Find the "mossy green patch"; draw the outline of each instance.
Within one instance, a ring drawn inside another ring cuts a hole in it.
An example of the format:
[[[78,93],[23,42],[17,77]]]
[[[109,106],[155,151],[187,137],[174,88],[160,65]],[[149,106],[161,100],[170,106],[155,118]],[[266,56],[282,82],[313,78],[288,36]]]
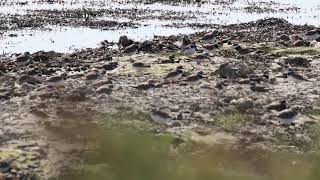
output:
[[[320,55],[320,50],[319,48],[309,47],[297,47],[295,48],[288,48],[284,49],[272,50],[271,52],[275,54],[286,55]]]
[[[39,163],[31,152],[26,152],[17,150],[5,149],[1,149],[0,152],[0,159],[13,159],[12,166],[17,168],[18,169],[27,169]]]
[[[217,119],[218,124],[222,125],[223,128],[230,131],[234,130],[238,124],[243,124],[247,122],[253,121],[252,117],[248,116],[250,115],[239,113],[241,112],[232,112],[234,113],[226,114],[222,115],[218,117],[218,121]]]
[[[320,117],[320,107],[313,107],[313,108],[307,111],[306,113],[309,115]]]
[[[277,48],[276,48],[271,45],[268,45],[262,44],[256,47],[256,48],[261,51],[263,51],[263,53],[267,54],[271,54],[272,52],[277,50]]]

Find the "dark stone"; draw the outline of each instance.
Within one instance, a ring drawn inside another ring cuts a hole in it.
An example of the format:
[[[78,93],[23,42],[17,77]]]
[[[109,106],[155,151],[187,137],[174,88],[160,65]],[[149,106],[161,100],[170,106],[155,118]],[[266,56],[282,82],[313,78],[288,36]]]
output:
[[[308,46],[310,46],[310,42],[307,42],[303,40],[298,40],[294,42],[293,45],[295,47]]]
[[[134,43],[134,41],[130,39],[126,36],[121,36],[119,39],[119,45],[123,47],[126,47]]]
[[[104,85],[100,87],[96,90],[97,93],[106,94],[111,94],[113,90],[112,88],[114,87],[111,85]]]
[[[142,43],[139,49],[139,51],[145,52],[148,53],[154,53],[158,51],[157,47],[153,45],[153,43],[149,41],[146,41]]]
[[[320,42],[320,37],[319,37],[315,40],[318,42]]]
[[[279,40],[284,41],[290,41],[290,37],[286,34],[282,34],[279,38]]]
[[[143,82],[145,83],[142,83],[136,86],[135,88],[139,90],[147,90],[153,88],[155,88],[155,85],[153,83],[147,82]]]
[[[303,38],[298,35],[294,35],[290,38],[294,41],[303,40]]]
[[[263,19],[256,21],[256,26],[259,27],[265,27],[279,25],[283,25],[283,26],[287,24],[289,24],[289,22],[283,19],[277,18],[266,18],[268,19]]]
[[[0,72],[6,72],[6,69],[4,64],[0,63]]]
[[[85,79],[88,80],[93,80],[98,79],[100,75],[99,76],[98,72],[94,71],[90,71],[92,72],[88,72],[85,76]]]
[[[39,79],[33,76],[29,75],[23,75],[19,78],[18,82],[22,84],[22,83],[33,84],[40,84],[41,82]]]
[[[4,89],[0,89],[0,99],[9,99],[11,94],[11,90],[6,88],[2,88]]]
[[[192,43],[188,36],[183,36],[183,37],[182,41],[183,45],[188,45]]]
[[[249,74],[253,74],[254,72],[252,69],[247,66],[249,65],[247,65],[242,62],[228,62],[223,64],[222,64],[217,71],[217,73],[221,76],[219,77],[225,78],[229,78],[233,79],[240,78],[247,78]]]
[[[293,66],[308,67],[312,66],[311,65],[310,61],[308,59],[301,57],[292,57],[285,59],[285,63],[288,64],[292,65]]]
[[[175,63],[175,58],[172,54],[170,57],[169,55],[169,58],[162,59],[162,58],[159,59],[159,63],[162,64],[166,64]]]
[[[117,63],[119,62],[110,62],[102,66],[103,69],[108,70],[113,70],[117,68],[119,64]]]
[[[0,173],[6,173],[7,172],[11,169],[10,165],[7,161],[1,160],[0,163]]]
[[[36,62],[48,62],[49,61],[49,57],[45,55],[41,54],[37,54],[39,55],[35,55],[33,58],[33,61]]]

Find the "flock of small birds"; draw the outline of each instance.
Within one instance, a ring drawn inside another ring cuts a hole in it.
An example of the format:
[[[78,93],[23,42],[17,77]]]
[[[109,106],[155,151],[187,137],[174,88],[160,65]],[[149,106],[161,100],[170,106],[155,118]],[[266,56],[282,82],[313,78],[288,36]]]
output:
[[[214,30],[197,39],[196,41],[192,42],[185,36],[182,43],[180,53],[199,65],[204,62],[209,61],[212,53],[221,46],[218,41],[218,31]],[[285,101],[282,100],[267,107],[268,110],[277,111],[277,117],[282,123],[287,124],[293,123],[298,114],[296,111],[288,107]],[[129,61],[132,62],[132,66],[139,74],[143,74],[146,69],[152,66],[143,62],[134,61],[131,57],[139,53],[140,45],[138,41],[122,49],[122,54],[130,57]],[[270,78],[266,74],[261,77],[250,76],[250,89],[254,92],[266,92],[271,89],[259,84],[260,78]],[[181,79],[184,72],[182,68],[180,67],[171,71],[166,74],[163,79],[168,82],[174,83]],[[292,69],[289,69],[285,74],[287,79],[295,83],[298,83],[310,81],[302,75]],[[47,85],[60,88],[65,82],[67,76],[65,73],[60,75],[51,77],[46,80]],[[227,42],[241,55],[245,55],[258,52],[256,48],[245,48],[238,44]],[[203,72],[200,71],[195,74],[184,78],[183,82],[190,84],[196,84],[203,79]],[[16,57],[15,62],[16,65],[27,65],[30,61],[30,53],[26,52]],[[305,38],[309,39],[313,38],[314,39],[320,37],[320,30],[318,29],[306,33]],[[99,73],[93,70],[84,77],[85,80],[90,80],[97,79]],[[154,116],[158,118],[165,114],[160,112]],[[165,117],[163,118],[167,119],[169,118]],[[147,83],[146,86],[150,84]],[[152,112],[156,113],[157,111]]]

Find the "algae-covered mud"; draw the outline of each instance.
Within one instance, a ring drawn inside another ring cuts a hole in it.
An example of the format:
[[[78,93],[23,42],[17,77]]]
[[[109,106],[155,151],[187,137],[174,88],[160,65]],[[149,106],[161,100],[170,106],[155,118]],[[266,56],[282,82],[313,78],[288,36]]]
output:
[[[153,179],[250,179],[254,180],[289,179],[319,180],[320,100],[320,30],[318,26],[319,2],[303,2],[298,0],[282,1],[114,1],[67,1],[5,1],[0,4],[1,53],[0,62],[0,179]]]

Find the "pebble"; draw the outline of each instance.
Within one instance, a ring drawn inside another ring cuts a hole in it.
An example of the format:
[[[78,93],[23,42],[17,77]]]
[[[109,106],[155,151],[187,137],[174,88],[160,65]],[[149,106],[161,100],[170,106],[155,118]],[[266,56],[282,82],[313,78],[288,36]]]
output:
[[[290,37],[286,34],[281,34],[283,35],[279,36],[279,40],[284,41],[290,41]]]
[[[36,84],[40,84],[41,82],[39,79],[33,76],[29,75],[22,75],[21,77],[20,75],[18,82],[21,84],[25,83],[30,84],[34,84],[32,85]]]
[[[105,64],[101,67],[103,68],[105,68],[103,69],[110,71],[108,70],[113,70],[117,68],[119,64],[117,63],[119,62],[110,62]]]

